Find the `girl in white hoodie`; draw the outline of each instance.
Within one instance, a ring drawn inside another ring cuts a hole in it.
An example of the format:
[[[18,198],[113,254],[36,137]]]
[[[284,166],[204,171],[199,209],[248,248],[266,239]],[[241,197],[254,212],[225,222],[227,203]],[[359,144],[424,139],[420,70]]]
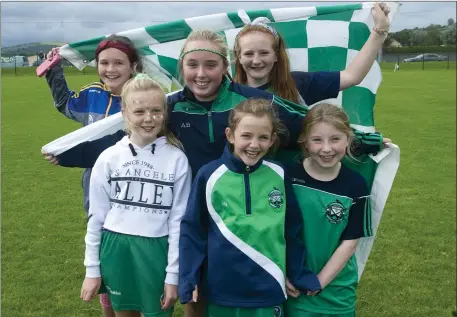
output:
[[[127,135],[115,145],[105,150],[99,157],[93,169],[91,178],[89,219],[87,227],[85,260],[86,274],[81,291],[81,298],[85,301],[89,301],[99,292],[108,292],[116,317],[140,317],[141,312],[146,317],[167,317],[172,315],[174,304],[177,298],[178,270],[178,248],[180,221],[185,211],[191,183],[191,170],[181,144],[166,128],[167,114],[167,106],[164,92],[159,85],[146,75],[139,74],[124,85],[122,92],[122,111],[126,124]]]

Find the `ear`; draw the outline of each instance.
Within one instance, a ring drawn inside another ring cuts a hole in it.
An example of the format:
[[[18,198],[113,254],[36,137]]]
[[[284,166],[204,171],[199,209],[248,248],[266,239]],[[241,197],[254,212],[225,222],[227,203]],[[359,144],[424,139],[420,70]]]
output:
[[[232,132],[230,128],[228,126],[225,130],[225,134],[227,139],[229,143],[234,144],[234,140]]]

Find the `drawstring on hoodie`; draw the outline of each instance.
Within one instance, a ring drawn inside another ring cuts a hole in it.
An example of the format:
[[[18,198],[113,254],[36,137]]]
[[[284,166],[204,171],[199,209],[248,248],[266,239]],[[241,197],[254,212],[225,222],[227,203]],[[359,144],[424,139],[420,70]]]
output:
[[[128,145],[131,151],[133,156],[137,156],[137,153],[134,148],[132,144],[130,142]],[[154,154],[155,154],[155,150],[156,144],[152,144],[152,146],[151,153]]]
[[[134,149],[133,145],[130,143],[128,145],[131,151],[133,156],[136,156],[137,154],[135,150]]]

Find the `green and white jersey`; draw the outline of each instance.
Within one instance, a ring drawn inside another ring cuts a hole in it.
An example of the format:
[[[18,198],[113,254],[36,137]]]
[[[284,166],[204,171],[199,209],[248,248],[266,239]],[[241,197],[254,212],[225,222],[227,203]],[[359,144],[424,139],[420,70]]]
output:
[[[306,264],[316,275],[321,271],[343,240],[351,240],[372,235],[371,228],[371,213],[369,192],[366,184],[362,176],[346,167],[342,166],[339,174],[334,180],[325,182],[314,179],[306,173],[301,162],[287,167],[292,179],[293,188],[303,217],[304,226],[303,237],[307,251]],[[316,297],[302,296],[298,299],[289,299],[287,305],[311,312],[329,314],[341,314],[354,311],[356,299],[356,291],[358,280],[357,258],[353,255],[339,274]]]

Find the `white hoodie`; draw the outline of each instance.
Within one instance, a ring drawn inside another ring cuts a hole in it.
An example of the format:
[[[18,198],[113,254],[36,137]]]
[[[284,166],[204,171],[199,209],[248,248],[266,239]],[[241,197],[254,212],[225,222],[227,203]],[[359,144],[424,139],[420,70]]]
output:
[[[180,223],[185,211],[190,190],[191,182],[191,170],[186,156],[181,150],[167,143],[165,137],[160,137],[152,143],[142,148],[134,144],[126,136],[115,145],[105,150],[98,158],[93,168],[90,183],[90,205],[87,232],[85,239],[86,247],[84,264],[86,268],[86,277],[100,277],[100,266],[99,253],[102,228],[118,233],[148,237],[159,237],[168,236],[169,248],[165,283],[178,285],[178,246],[180,230]]]

